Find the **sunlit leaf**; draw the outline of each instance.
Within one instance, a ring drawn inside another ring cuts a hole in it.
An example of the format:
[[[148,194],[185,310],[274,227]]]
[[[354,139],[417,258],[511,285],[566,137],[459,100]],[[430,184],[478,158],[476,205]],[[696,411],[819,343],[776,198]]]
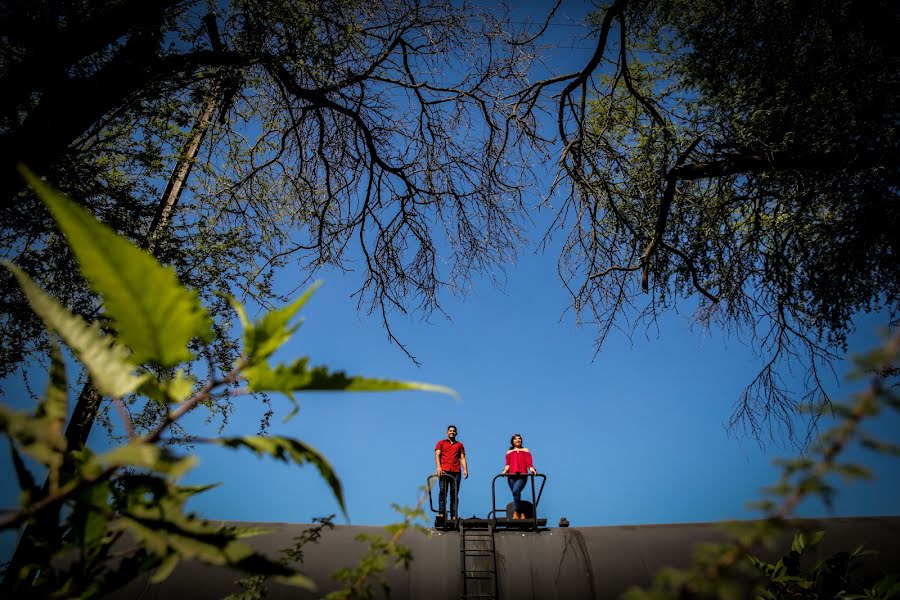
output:
[[[37,418],[45,418],[62,426],[67,417],[68,405],[68,390],[65,364],[58,344],[51,337],[51,360],[48,386],[44,396],[38,406],[36,413]]]
[[[137,364],[148,362],[166,367],[175,365],[193,358],[186,344],[196,337],[206,341],[213,339],[211,322],[196,293],[183,287],[172,269],[163,267],[148,253],[138,248],[97,220],[93,216],[23,168],[23,174],[38,196],[50,209],[77,260],[81,270],[95,292],[102,296],[105,313],[113,322],[121,342],[133,351],[133,361]]]
[[[178,369],[173,377],[159,381],[151,379],[144,382],[139,391],[142,394],[163,405],[174,403],[179,403],[189,398],[196,384],[196,379],[192,376],[185,373],[183,369]]]
[[[179,558],[177,554],[172,554],[163,559],[160,565],[154,572],[150,579],[150,583],[157,584],[163,582],[174,570],[179,562]]]
[[[279,365],[273,368],[264,363],[244,370],[250,389],[262,392],[337,391],[374,392],[403,391],[424,391],[444,393],[456,397],[456,392],[450,388],[433,384],[362,377],[348,376],[342,371],[330,372],[325,366],[309,367],[307,358],[302,358],[288,365]]]
[[[244,436],[213,439],[214,443],[232,448],[247,448],[259,456],[269,456],[285,462],[292,462],[298,465],[311,464],[316,467],[320,474],[329,486],[345,515],[346,513],[341,483],[330,464],[318,451],[299,441],[288,438],[273,436]]]
[[[317,281],[297,299],[283,308],[265,313],[262,318],[250,324],[242,307],[237,301],[232,299],[232,304],[245,327],[244,336],[244,353],[248,358],[248,365],[255,365],[269,357],[280,347],[287,342],[300,325],[290,323],[293,318],[321,284]]]
[[[102,465],[111,466],[131,466],[147,468],[161,473],[165,473],[174,477],[179,477],[196,465],[197,461],[196,457],[178,457],[168,450],[149,443],[133,442],[119,447],[97,456],[95,460]]]
[[[96,324],[90,326],[79,316],[72,314],[58,302],[45,293],[22,271],[11,263],[4,261],[3,265],[13,273],[33,309],[48,327],[60,336],[89,371],[93,384],[100,393],[115,396],[122,396],[136,390],[147,376],[136,376],[127,351],[114,343],[111,337],[103,335]]]

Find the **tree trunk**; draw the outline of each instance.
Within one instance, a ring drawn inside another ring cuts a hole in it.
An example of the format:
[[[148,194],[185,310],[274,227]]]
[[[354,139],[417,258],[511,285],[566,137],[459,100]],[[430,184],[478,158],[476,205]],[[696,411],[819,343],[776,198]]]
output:
[[[203,140],[208,131],[214,115],[220,107],[221,95],[217,85],[212,95],[204,104],[196,122],[174,168],[161,198],[153,221],[149,229],[145,243],[145,247],[151,254],[155,254],[156,247],[160,236],[167,228],[196,158]]]
[[[195,124],[182,150],[159,202],[156,214],[145,239],[145,248],[155,256],[158,241],[169,225],[174,211],[213,117],[220,108],[223,98],[221,86],[215,85],[209,99],[204,102]],[[60,509],[51,509],[36,517],[32,523],[23,528],[18,545],[0,585],[0,596],[11,597],[16,582],[19,578],[16,574],[24,566],[30,564],[45,564],[52,558],[42,544],[42,540],[55,539],[60,535]],[[89,379],[82,388],[65,432],[67,453],[85,447],[98,412],[101,398]],[[74,465],[68,462],[63,464],[61,476],[62,480],[74,474]],[[43,494],[49,493],[49,480],[43,486]]]

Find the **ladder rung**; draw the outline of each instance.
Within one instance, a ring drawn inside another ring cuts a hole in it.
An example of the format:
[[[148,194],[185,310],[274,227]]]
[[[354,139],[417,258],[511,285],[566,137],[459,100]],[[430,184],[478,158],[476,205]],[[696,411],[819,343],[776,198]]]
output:
[[[486,552],[472,552],[471,551],[463,553],[466,557],[485,556],[493,556],[495,552],[484,551]]]

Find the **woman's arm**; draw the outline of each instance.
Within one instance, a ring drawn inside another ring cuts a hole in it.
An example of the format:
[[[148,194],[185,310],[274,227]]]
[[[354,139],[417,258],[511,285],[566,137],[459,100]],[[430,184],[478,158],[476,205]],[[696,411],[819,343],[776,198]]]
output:
[[[524,449],[526,465],[528,470],[530,470],[532,474],[537,474],[537,472],[533,465],[533,461],[531,452],[527,449],[528,448]]]

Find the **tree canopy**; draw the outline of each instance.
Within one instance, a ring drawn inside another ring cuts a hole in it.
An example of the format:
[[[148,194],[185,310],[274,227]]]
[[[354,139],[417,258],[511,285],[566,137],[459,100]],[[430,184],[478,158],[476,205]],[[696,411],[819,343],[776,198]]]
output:
[[[564,86],[558,101],[558,133],[562,142],[561,173],[572,185],[557,222],[567,237],[559,265],[579,314],[598,323],[600,344],[613,328],[654,321],[659,313],[686,301],[701,324],[745,335],[764,360],[762,369],[737,402],[731,422],[758,436],[770,425],[785,425],[790,436],[796,407],[824,393],[822,370],[843,351],[855,314],[887,308],[894,315],[900,295],[900,270],[897,265],[900,213],[897,202],[898,168],[898,56],[892,38],[898,15],[896,5],[888,2],[741,1],[737,2],[617,1],[594,15],[598,39],[596,53],[582,71],[534,83],[519,95],[520,106],[530,107],[542,93]],[[798,363],[806,368],[805,389],[796,394],[785,374]]]
[[[217,328],[227,307],[213,291],[228,290],[264,303],[274,296],[270,275],[288,264],[305,279],[323,265],[360,269],[360,308],[381,313],[439,309],[440,291],[460,289],[465,278],[507,263],[527,241],[522,224],[530,175],[556,141],[560,170],[553,189],[564,191],[551,234],[565,237],[559,268],[580,317],[598,325],[598,348],[616,327],[627,332],[684,303],[702,324],[738,333],[759,350],[763,367],[736,404],[733,422],[758,436],[770,424],[791,425],[797,404],[823,393],[822,371],[842,352],[855,313],[897,308],[897,54],[892,39],[898,8],[887,1],[786,0],[614,2],[591,15],[597,49],[582,69],[534,82],[530,69],[548,24],[520,27],[494,12],[443,1],[303,2],[244,0],[215,6],[194,0],[146,2],[138,11],[123,1],[7,2],[0,13],[0,82],[12,92],[0,99],[0,157],[4,199],[2,223],[3,250],[76,313],[94,315],[99,309],[43,213],[10,170],[26,162],[120,232],[141,243],[205,295]],[[8,275],[3,279],[3,375],[43,348],[41,330]],[[784,375],[794,362],[806,368],[806,388],[795,395]],[[218,361],[232,361],[237,347],[219,334]]]
[[[21,162],[48,178],[120,232],[150,248],[164,262],[175,266],[184,282],[212,294],[205,298],[215,316],[228,309],[213,292],[230,291],[264,303],[273,297],[270,278],[274,269],[289,263],[299,269],[301,283],[323,264],[345,268],[352,256],[361,272],[361,307],[383,313],[417,307],[427,312],[438,306],[437,288],[458,286],[467,276],[508,260],[520,243],[519,222],[526,156],[538,143],[532,122],[512,118],[502,98],[525,81],[532,42],[510,32],[497,17],[444,1],[309,2],[252,0],[217,5],[213,13],[206,2],[173,0],[143,3],[138,11],[128,1],[6,2],[0,16],[4,40],[0,62],[0,83],[11,92],[0,100],[0,162],[3,198],[2,233],[4,252],[79,314],[92,315],[99,309],[39,206],[13,170]],[[4,353],[0,362],[0,376],[46,348],[40,328],[7,274],[2,283]],[[191,193],[179,197],[163,187],[186,158],[182,179]],[[219,335],[223,365],[234,359],[234,349]],[[438,262],[436,244],[451,249]]]

